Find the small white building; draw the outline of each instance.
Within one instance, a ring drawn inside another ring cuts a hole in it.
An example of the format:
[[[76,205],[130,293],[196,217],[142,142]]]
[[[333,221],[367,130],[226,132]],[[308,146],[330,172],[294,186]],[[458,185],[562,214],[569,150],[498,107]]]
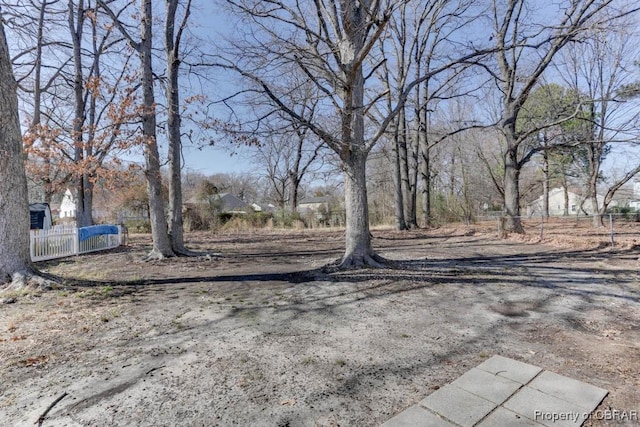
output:
[[[590,215],[594,214],[590,200],[585,200],[584,196],[568,190],[568,215],[586,214]],[[561,216],[565,214],[565,192],[563,188],[554,188],[549,191],[549,216]],[[527,206],[527,216],[540,216],[543,211],[543,197],[542,195]],[[598,205],[602,206],[603,201],[603,196],[597,195]]]
[[[60,206],[60,212],[59,214],[60,218],[76,218],[76,201],[71,191],[67,188],[66,190]]]
[[[640,181],[636,181],[633,185],[633,195],[631,199],[628,204],[630,208],[637,210],[635,211],[640,211]]]

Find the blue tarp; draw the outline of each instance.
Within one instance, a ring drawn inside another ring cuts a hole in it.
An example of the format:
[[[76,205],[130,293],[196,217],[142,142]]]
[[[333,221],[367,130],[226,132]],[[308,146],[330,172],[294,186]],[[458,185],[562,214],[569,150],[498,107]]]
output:
[[[118,227],[114,225],[96,225],[92,226],[83,227],[78,229],[78,235],[79,241],[84,241],[92,237],[102,235],[114,234],[118,234]]]

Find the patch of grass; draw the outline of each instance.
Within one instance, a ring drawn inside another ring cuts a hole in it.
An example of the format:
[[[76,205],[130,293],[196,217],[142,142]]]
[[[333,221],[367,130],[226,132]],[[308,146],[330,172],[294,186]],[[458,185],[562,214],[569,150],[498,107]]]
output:
[[[489,354],[483,351],[479,355],[480,358],[485,359],[489,357]]]
[[[346,366],[347,362],[345,359],[339,358],[337,359],[336,359],[334,363],[338,366],[342,367],[345,366]]]
[[[174,327],[178,329],[182,329],[186,328],[186,325],[185,325],[181,322],[176,319],[175,319],[171,322]]]
[[[102,287],[100,293],[104,296],[108,295],[109,294],[113,291],[113,287],[108,285]]]
[[[410,336],[408,334],[404,333],[402,335],[401,333],[401,338],[409,338]]]
[[[307,356],[303,358],[300,363],[305,366],[307,366],[316,363],[316,361],[315,357],[311,356]]]

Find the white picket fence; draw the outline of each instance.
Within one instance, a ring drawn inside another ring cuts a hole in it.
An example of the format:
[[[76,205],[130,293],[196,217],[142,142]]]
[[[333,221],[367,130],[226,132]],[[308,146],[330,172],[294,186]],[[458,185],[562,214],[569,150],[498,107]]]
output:
[[[30,253],[32,261],[41,261],[115,248],[121,245],[123,237],[122,228],[118,225],[118,234],[109,234],[94,236],[82,241],[79,240],[78,229],[72,226],[57,226],[48,230],[30,230]]]

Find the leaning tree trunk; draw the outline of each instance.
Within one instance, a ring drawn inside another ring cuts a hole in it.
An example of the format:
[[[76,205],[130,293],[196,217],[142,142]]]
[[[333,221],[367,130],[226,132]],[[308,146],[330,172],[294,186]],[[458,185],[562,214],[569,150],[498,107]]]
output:
[[[23,150],[18,112],[17,85],[13,74],[1,16],[0,17],[0,237],[0,284],[11,282],[18,287],[23,285],[36,274],[30,258],[29,225],[29,214],[27,182],[24,166],[25,155]]]
[[[156,124],[155,103],[153,83],[152,58],[152,0],[143,0],[142,15],[141,41],[139,50],[142,72],[143,106],[142,117],[142,124],[145,148],[145,157],[147,188],[149,199],[149,209],[153,244],[153,248],[148,257],[149,259],[175,256],[171,246],[164,209],[165,205],[162,190],[162,183],[160,171],[160,159],[156,135]]]

